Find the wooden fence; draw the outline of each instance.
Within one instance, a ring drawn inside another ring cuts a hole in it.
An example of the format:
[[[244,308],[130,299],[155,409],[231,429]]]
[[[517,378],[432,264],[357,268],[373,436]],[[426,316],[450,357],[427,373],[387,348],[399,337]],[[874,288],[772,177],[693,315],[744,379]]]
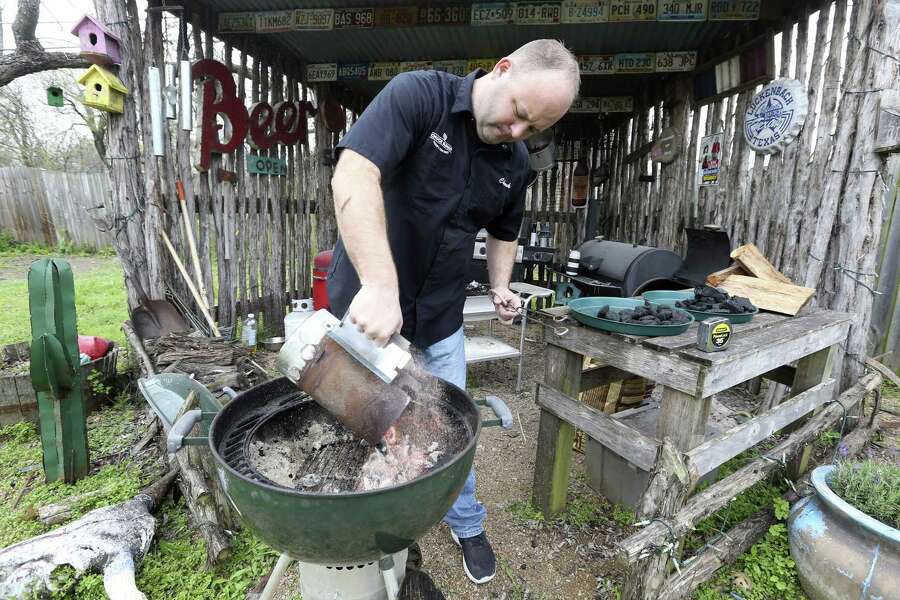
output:
[[[0,169],[0,230],[10,234],[19,241],[53,246],[64,243],[98,249],[110,247],[113,241],[112,233],[94,222],[94,218],[103,219],[110,195],[110,187],[106,173],[69,173],[49,171],[35,168],[11,167]]]

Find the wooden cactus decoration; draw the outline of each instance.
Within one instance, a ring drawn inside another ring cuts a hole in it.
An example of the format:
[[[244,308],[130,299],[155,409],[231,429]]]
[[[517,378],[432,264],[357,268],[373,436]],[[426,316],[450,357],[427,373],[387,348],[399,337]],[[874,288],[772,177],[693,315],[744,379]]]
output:
[[[32,385],[37,393],[44,469],[47,482],[60,480],[71,483],[87,475],[89,465],[86,429],[86,411],[83,395],[83,375],[80,365],[77,334],[73,275],[69,264],[64,260],[42,259],[34,262],[29,270],[28,283],[32,335],[30,368]]]

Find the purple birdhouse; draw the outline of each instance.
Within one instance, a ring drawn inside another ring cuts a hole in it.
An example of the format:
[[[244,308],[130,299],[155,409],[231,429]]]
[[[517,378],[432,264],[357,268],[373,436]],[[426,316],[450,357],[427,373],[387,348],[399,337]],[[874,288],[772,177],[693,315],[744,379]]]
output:
[[[72,34],[79,37],[81,50],[80,54],[92,63],[100,65],[119,64],[121,60],[120,48],[121,44],[120,38],[91,16],[85,15],[72,30]]]

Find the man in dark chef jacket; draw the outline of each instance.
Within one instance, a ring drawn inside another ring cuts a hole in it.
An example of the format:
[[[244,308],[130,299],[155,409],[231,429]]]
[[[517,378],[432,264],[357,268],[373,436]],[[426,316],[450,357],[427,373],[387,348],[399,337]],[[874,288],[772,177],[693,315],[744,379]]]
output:
[[[576,58],[556,40],[535,40],[499,60],[489,74],[480,69],[464,77],[428,70],[396,75],[375,98],[338,144],[339,158],[332,181],[339,235],[327,281],[331,311],[340,318],[348,311],[350,319],[380,345],[398,331],[423,351],[427,370],[465,390],[466,369],[463,328],[466,276],[478,230],[487,230],[487,264],[496,312],[501,323],[511,324],[522,301],[508,289],[530,173],[524,139],[553,125],[567,112],[578,92],[580,76]],[[455,542],[462,547],[464,572],[475,583],[485,583],[495,576],[496,560],[483,528],[486,510],[476,499],[474,470],[445,518]]]

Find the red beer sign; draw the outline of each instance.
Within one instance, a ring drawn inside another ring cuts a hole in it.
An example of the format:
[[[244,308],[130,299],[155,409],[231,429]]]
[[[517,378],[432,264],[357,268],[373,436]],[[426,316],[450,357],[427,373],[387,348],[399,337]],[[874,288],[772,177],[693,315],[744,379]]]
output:
[[[249,131],[249,143],[253,148],[265,150],[278,143],[288,146],[301,141],[305,142],[307,133],[306,119],[316,111],[308,101],[281,101],[272,106],[266,102],[255,103],[248,111],[237,96],[235,83],[231,73],[225,65],[212,59],[202,59],[192,64],[192,78],[202,86],[200,121],[200,159],[196,167],[199,171],[206,171],[210,168],[212,154],[229,154],[242,144]],[[221,140],[219,131],[223,127],[216,121],[220,116],[230,124],[231,133],[229,139]]]

